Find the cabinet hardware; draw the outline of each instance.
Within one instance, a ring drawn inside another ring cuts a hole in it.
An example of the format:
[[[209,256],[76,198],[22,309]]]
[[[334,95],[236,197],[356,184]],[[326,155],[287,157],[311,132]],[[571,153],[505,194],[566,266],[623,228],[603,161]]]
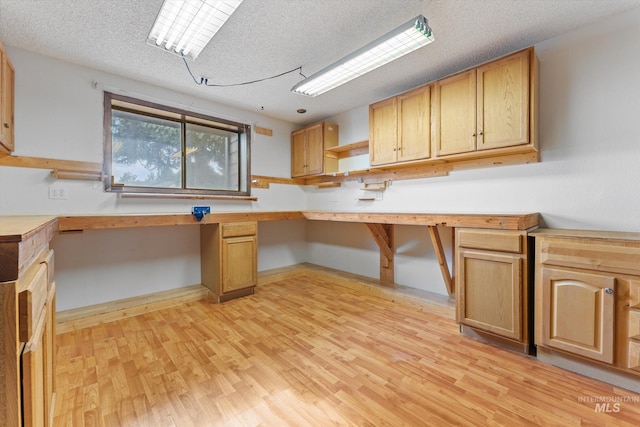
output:
[[[610,295],[614,293],[614,290],[611,288],[605,288],[605,293]]]

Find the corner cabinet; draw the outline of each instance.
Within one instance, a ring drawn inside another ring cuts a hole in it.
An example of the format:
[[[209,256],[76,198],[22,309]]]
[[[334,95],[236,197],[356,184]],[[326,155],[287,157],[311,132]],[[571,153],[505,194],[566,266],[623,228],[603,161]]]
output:
[[[536,242],[535,337],[538,348],[598,364],[603,367],[640,375],[640,233],[632,233],[542,229],[534,233]]]
[[[337,124],[324,121],[308,127],[292,132],[291,137],[291,157],[292,165],[291,174],[293,178],[298,177],[321,175],[338,171],[338,160],[326,156],[325,149],[337,146],[339,141],[339,129]]]
[[[427,85],[389,99],[370,105],[369,109],[370,143],[370,164],[374,166],[429,158],[431,153],[431,85]]]
[[[231,299],[252,294],[257,283],[257,222],[253,221],[231,223],[209,224],[201,225],[201,275],[203,285],[210,289],[217,303]]]
[[[57,227],[57,219],[48,217],[0,217],[0,304],[3,308],[0,324],[0,363],[3,374],[0,378],[0,426],[30,426],[39,427],[52,425],[55,384],[55,292],[53,251],[49,247],[49,243]]]
[[[490,338],[496,338],[513,347],[528,353],[530,340],[529,327],[528,257],[527,230],[492,230],[456,228],[456,319],[462,325],[471,328],[475,333],[488,334]]]
[[[2,44],[0,42],[0,153],[8,154],[14,151],[14,109],[15,87],[15,70]]]

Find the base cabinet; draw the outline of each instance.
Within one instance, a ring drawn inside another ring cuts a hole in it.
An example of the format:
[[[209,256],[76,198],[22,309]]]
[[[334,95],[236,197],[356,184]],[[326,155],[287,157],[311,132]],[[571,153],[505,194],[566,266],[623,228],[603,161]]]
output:
[[[203,284],[211,290],[215,300],[219,302],[238,297],[252,294],[257,283],[257,221],[201,225],[201,274]]]
[[[58,225],[55,219],[33,219],[18,217],[3,217],[0,223],[0,311],[0,426],[15,427],[46,427],[52,425],[55,384],[55,307],[54,254],[48,245]]]
[[[600,367],[637,375],[640,371],[640,233],[626,233],[568,230],[541,229],[535,233],[536,247],[535,321],[535,339],[538,347],[556,351],[565,356],[596,364]]]
[[[458,322],[471,328],[518,344],[524,351],[528,351],[529,335],[528,330],[527,241],[527,231],[513,231],[470,229],[457,228],[456,233],[456,314]]]

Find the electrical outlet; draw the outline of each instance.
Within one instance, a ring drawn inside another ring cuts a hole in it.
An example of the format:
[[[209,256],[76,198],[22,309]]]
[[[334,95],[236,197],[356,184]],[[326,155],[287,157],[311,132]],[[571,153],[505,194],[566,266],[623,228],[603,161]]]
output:
[[[51,185],[50,187],[49,185],[49,199],[62,200],[66,200],[67,198],[67,189],[64,187]]]

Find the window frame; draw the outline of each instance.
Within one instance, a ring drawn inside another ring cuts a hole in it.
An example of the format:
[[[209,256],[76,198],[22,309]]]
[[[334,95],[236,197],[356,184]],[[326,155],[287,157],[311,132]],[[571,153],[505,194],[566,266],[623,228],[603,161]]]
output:
[[[104,184],[105,191],[126,194],[130,193],[144,195],[150,194],[184,196],[214,196],[247,197],[251,195],[251,125],[224,119],[140,99],[104,91],[104,157],[103,162]],[[128,185],[115,182],[112,174],[113,168],[112,110],[119,110],[149,117],[172,121],[180,124],[181,144],[181,188],[161,187],[152,187]],[[186,128],[188,124],[208,127],[214,129],[237,133],[238,137],[238,190],[206,189],[198,189],[186,188],[187,163]],[[129,104],[127,106],[114,106],[113,101]],[[155,110],[151,113],[148,109]]]

